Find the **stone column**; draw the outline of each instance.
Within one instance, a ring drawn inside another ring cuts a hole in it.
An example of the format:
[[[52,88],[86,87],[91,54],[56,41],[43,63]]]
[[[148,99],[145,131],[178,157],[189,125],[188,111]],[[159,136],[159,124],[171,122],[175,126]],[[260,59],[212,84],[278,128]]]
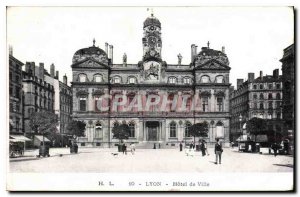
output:
[[[146,121],[143,121],[143,138],[145,142],[147,140],[146,135],[147,137],[147,132]]]
[[[163,120],[162,123],[162,141],[166,141],[166,120]]]
[[[92,94],[89,94],[87,98],[88,99],[87,102],[88,103],[88,107],[87,111],[95,111],[94,108],[93,100],[94,101]]]

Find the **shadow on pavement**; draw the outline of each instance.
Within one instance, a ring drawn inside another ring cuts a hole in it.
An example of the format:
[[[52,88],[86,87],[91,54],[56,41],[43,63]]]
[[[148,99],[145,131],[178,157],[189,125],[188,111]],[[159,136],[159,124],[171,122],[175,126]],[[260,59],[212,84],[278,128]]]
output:
[[[274,164],[272,165],[285,167],[293,168],[295,166],[292,164]]]
[[[9,161],[11,162],[16,162],[27,161],[38,160],[41,158],[37,158],[36,157],[32,158],[23,158],[12,160]]]

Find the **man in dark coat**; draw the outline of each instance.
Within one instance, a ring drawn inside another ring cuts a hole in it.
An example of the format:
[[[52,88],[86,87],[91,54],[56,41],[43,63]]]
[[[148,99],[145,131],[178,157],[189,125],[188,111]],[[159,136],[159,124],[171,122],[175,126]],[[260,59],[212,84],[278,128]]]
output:
[[[202,154],[202,156],[205,156],[206,154],[205,149],[205,145],[203,139],[200,145],[200,147]]]
[[[180,141],[179,148],[180,146],[180,151],[182,151],[182,147],[183,147],[182,143]]]
[[[221,164],[221,156],[223,151],[221,143],[220,144],[219,139],[215,140],[217,141],[215,145],[215,151],[214,149],[216,157],[216,161],[215,164],[218,164],[218,157],[219,159],[219,164]]]

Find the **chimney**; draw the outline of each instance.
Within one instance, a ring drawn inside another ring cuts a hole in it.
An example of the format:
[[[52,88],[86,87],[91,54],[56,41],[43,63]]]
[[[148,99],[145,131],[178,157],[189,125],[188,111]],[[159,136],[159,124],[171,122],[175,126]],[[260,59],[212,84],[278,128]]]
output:
[[[39,66],[35,66],[35,75],[39,80],[40,78],[40,71],[39,73],[40,69],[39,71]]]
[[[55,78],[59,80],[59,71],[56,71],[56,75]]]
[[[25,67],[25,72],[28,73],[29,73],[30,68],[31,66],[30,62],[26,62]]]
[[[110,50],[110,54],[111,64],[113,64],[113,45],[109,45]]]
[[[225,53],[225,46],[222,46],[222,53],[226,54]]]
[[[9,55],[13,56],[13,48],[10,44],[9,47]]]
[[[277,79],[279,78],[279,69],[274,69],[273,72],[273,77]]]
[[[107,55],[108,56],[109,56],[108,51],[108,43],[106,41],[105,46],[105,51]]]
[[[194,44],[192,44],[191,47],[191,62],[193,62],[197,54],[197,46]]]
[[[39,70],[40,80],[41,78],[43,82],[44,80],[44,63],[39,63]]]
[[[255,75],[254,73],[248,73],[248,82],[251,83],[254,81]]]
[[[54,64],[52,63],[50,66],[50,75],[53,79],[54,78],[55,68]]]
[[[262,81],[263,77],[263,71],[260,71],[260,78]]]
[[[32,76],[36,76],[35,73],[35,62],[31,62],[31,67],[30,65],[31,68],[30,69],[32,73]]]
[[[66,73],[63,77],[63,83],[67,85],[67,78]]]
[[[229,91],[230,95],[234,90],[234,86],[230,86]]]
[[[238,90],[243,83],[245,81],[242,79],[237,79],[237,88]]]

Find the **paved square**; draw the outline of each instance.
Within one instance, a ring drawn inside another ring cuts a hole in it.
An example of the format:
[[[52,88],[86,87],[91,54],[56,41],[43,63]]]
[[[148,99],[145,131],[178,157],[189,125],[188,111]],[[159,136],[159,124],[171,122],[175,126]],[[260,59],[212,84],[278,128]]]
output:
[[[275,158],[273,155],[252,153],[240,153],[235,150],[229,148],[225,149],[222,155],[222,164],[218,165],[214,164],[215,159],[215,155],[212,148],[208,150],[211,155],[202,157],[200,152],[196,152],[194,156],[186,156],[185,151],[179,152],[179,149],[137,149],[133,156],[129,151],[126,156],[119,152],[117,156],[111,155],[116,152],[116,148],[107,149],[89,148],[79,148],[79,154],[70,154],[68,148],[50,148],[51,157],[47,158],[37,158],[33,156],[38,154],[38,150],[26,152],[25,157],[21,158],[10,159],[10,172],[91,172],[95,173],[114,172],[128,173],[145,172],[170,172],[174,173],[193,172],[293,172],[293,157],[280,155]]]

